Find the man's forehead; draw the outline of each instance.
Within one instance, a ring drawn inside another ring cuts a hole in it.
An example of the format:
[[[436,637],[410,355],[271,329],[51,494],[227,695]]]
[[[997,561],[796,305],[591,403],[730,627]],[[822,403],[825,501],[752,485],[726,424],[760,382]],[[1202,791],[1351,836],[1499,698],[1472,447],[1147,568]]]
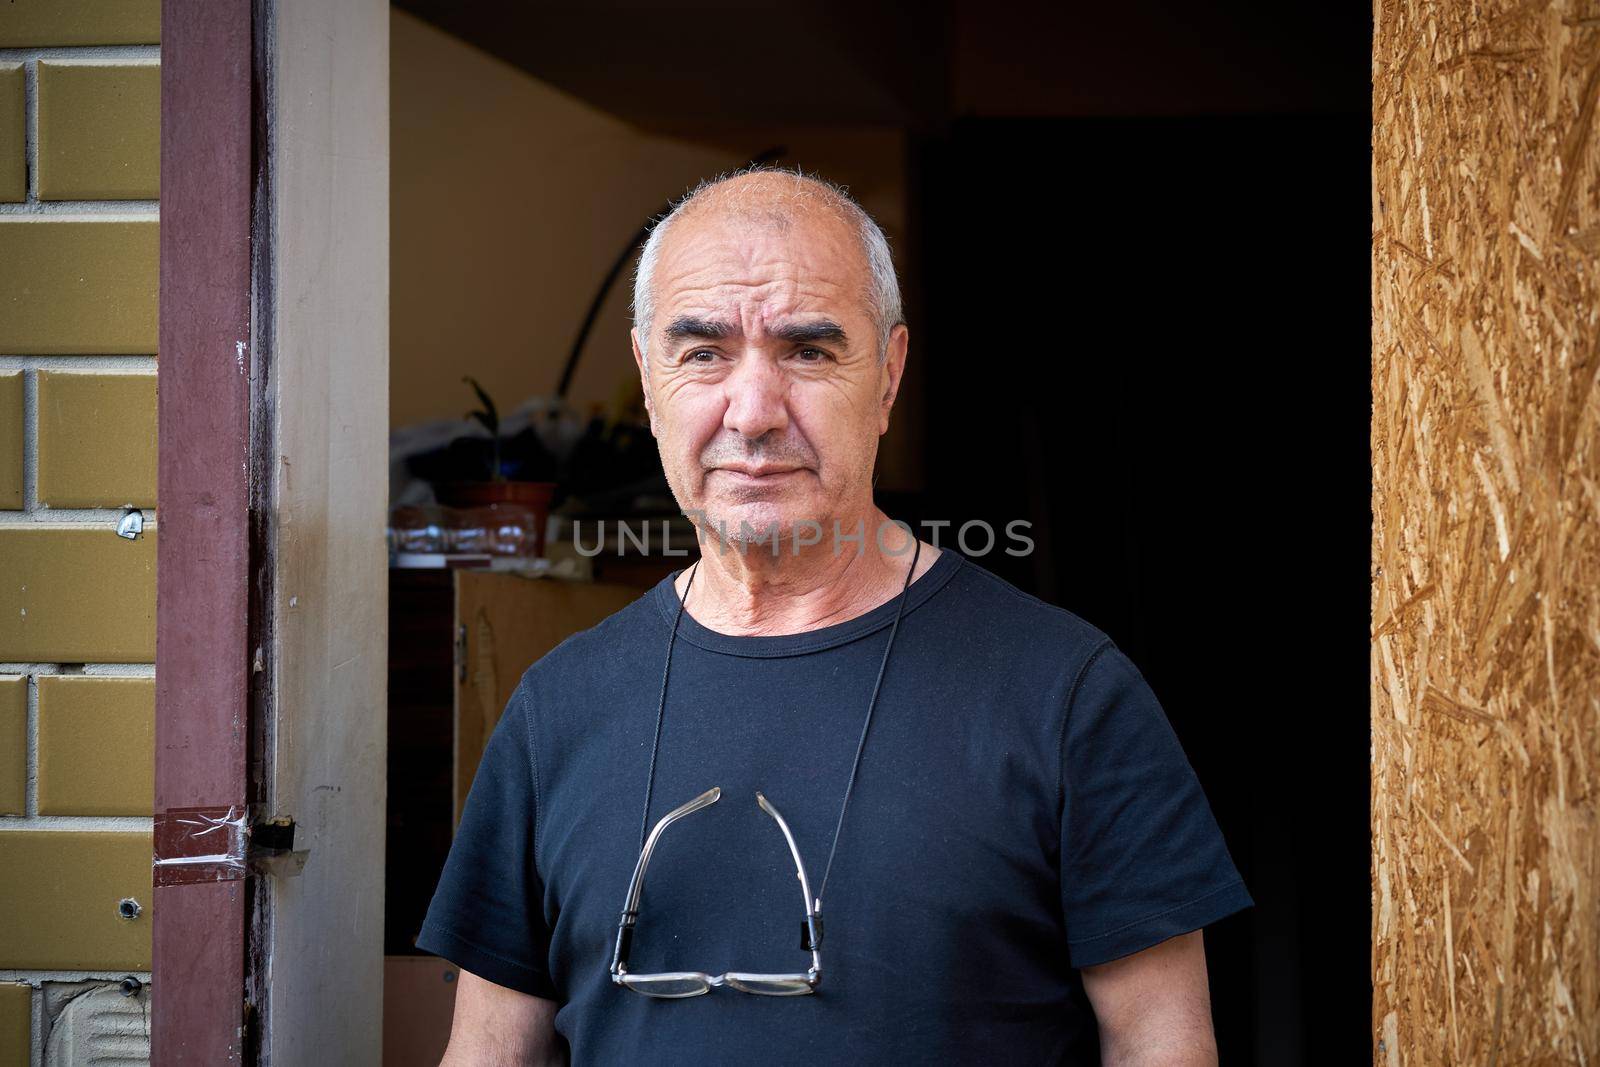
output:
[[[835,218],[806,216],[781,229],[756,220],[745,226],[725,214],[691,217],[676,224],[666,235],[653,279],[659,308],[703,313],[759,303],[766,315],[791,315],[811,311],[837,313],[840,303],[863,291],[864,264],[860,246]]]
[[[738,279],[702,287],[684,286],[671,293],[661,294],[660,313],[669,318],[685,315],[699,318],[732,320],[736,326],[740,320],[770,324],[824,316],[848,315],[859,311],[846,288],[828,281],[794,282],[787,281],[749,283]]]

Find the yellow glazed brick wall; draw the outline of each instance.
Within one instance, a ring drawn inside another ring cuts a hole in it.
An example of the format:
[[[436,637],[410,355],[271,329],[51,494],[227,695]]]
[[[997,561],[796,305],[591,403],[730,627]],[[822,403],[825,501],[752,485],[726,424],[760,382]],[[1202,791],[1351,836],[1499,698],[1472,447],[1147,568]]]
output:
[[[20,372],[0,372],[0,510],[19,510],[23,505],[24,469],[24,399],[23,378]]]
[[[153,764],[155,691],[153,678],[68,676],[44,676],[37,679],[37,774],[38,812],[42,815],[150,815],[153,810]]]
[[[2,982],[0,986],[0,1067],[25,1067],[29,1062],[31,1039],[31,987],[25,984]]]
[[[159,41],[160,0],[5,0],[0,18],[0,47],[77,46],[154,44]]]
[[[6,936],[0,939],[0,969],[55,970],[148,970],[150,964],[151,832],[0,830],[0,900],[6,901]],[[126,899],[138,904],[138,916],[124,919],[118,905]]]
[[[0,815],[25,815],[27,775],[27,678],[21,675],[0,675]]]
[[[0,558],[7,562],[0,574],[0,662],[148,663],[154,660],[156,534],[150,530],[136,540],[119,537],[109,519],[101,529],[0,526]]]
[[[14,984],[0,987],[0,1067],[41,1067],[49,1023],[42,1013],[42,985],[54,981],[151,979],[150,966],[156,551],[156,391],[159,242],[160,0],[0,0],[0,197],[0,977]],[[136,537],[118,536],[123,519],[143,521]]]
[[[154,507],[157,470],[157,430],[156,379],[154,374],[81,373],[38,370],[38,499],[51,508]]]
[[[97,65],[40,61],[38,66],[37,187],[40,200],[155,199],[159,191],[159,67],[155,65]]]
[[[44,215],[0,215],[0,353],[21,355],[156,354],[159,225],[153,218],[147,221],[60,220]]]
[[[25,76],[23,68],[18,65],[0,64],[0,202],[20,202],[26,199],[27,174],[26,165],[26,145]]]

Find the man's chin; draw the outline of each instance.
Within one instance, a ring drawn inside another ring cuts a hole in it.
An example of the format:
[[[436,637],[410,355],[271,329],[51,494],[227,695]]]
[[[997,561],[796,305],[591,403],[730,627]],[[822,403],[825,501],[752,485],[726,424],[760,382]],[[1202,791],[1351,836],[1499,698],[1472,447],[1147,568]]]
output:
[[[764,501],[738,504],[704,506],[703,516],[694,516],[697,524],[708,539],[726,541],[733,548],[759,548],[770,552],[774,536],[778,538],[780,548],[789,548],[798,530],[803,542],[820,540],[818,529],[825,529],[826,524],[804,509],[791,506],[778,506]]]

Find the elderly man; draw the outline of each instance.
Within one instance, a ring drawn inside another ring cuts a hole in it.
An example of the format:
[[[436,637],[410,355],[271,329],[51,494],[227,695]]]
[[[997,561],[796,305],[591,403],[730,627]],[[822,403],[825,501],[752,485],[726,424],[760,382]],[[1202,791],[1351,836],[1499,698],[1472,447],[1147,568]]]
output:
[[[887,245],[878,227],[841,189],[800,174],[759,169],[701,185],[654,228],[638,264],[633,349],[665,470],[677,501],[701,531],[701,558],[598,626],[571,638],[527,670],[489,742],[418,944],[463,967],[446,1063],[915,1063],[1215,1064],[1202,927],[1252,904],[1180,744],[1140,672],[1103,632],[889,521],[872,501],[872,468],[906,366],[908,337]],[[974,358],[972,373],[996,373],[992,359]]]

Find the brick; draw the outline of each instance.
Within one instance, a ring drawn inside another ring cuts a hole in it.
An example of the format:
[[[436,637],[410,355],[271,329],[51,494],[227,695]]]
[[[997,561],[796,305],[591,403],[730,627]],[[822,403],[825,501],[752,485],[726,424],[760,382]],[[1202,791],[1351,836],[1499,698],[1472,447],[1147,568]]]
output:
[[[21,372],[0,373],[0,509],[16,510],[23,507],[24,449],[24,381]]]
[[[21,675],[0,675],[0,815],[25,815],[27,766],[26,750],[27,746],[27,678]]]
[[[154,679],[80,676],[40,676],[38,682],[38,812],[42,815],[153,815],[154,778]]]
[[[95,65],[41,61],[37,69],[38,112],[37,135],[38,196],[42,200],[156,199],[159,195],[160,128],[160,68],[156,65]]]
[[[153,662],[155,639],[155,595],[156,531],[131,540],[117,536],[109,522],[103,527],[82,530],[45,527],[0,527],[0,622],[0,662]]]
[[[73,508],[134,506],[153,507],[156,502],[157,460],[156,375],[38,371],[38,500],[47,506]]]
[[[75,832],[0,830],[0,901],[4,901],[4,937],[0,937],[0,969],[85,970],[149,970],[151,957],[152,835],[148,832]],[[125,919],[119,913],[119,903],[127,897],[137,901],[141,909],[137,918]]]
[[[0,982],[0,1067],[26,1067],[31,1061],[31,988],[27,984],[7,982]]]
[[[0,18],[0,47],[23,47],[159,43],[161,0],[6,0]]]
[[[0,216],[0,354],[153,354],[157,351],[158,229],[157,221],[55,221],[44,217]]]
[[[0,66],[0,202],[20,202],[26,199],[26,173],[24,72],[21,66]]]

